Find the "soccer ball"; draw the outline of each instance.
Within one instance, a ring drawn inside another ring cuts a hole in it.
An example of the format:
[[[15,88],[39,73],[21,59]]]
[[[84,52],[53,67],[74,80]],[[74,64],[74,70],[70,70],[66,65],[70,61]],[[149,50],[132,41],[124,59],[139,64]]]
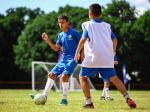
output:
[[[40,105],[44,105],[46,103],[47,99],[45,95],[41,94],[36,94],[34,98],[34,100],[35,104]]]

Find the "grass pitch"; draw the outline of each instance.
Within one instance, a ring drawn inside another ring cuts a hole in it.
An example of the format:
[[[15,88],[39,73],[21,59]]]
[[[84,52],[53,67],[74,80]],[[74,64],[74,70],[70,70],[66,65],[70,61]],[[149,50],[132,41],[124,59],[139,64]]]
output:
[[[80,92],[69,92],[68,97],[69,104],[66,106],[61,106],[59,105],[61,98],[60,92],[50,92],[49,95],[48,100],[45,105],[35,105],[29,95],[33,93],[31,90],[0,90],[0,112],[150,112],[150,91],[129,91],[130,96],[133,98],[137,105],[137,109],[130,109],[127,105],[124,99],[121,94],[117,91],[110,91],[111,97],[115,99],[112,101],[100,101],[100,95],[102,91],[92,91],[92,97],[95,108],[96,109],[83,109],[82,106],[84,103],[84,99],[83,94],[80,90]],[[33,92],[36,93],[42,93],[40,92]]]

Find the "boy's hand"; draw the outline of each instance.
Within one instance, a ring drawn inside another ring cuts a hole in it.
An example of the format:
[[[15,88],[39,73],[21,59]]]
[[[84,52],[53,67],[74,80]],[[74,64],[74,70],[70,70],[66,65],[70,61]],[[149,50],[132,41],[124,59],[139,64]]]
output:
[[[48,36],[44,31],[44,34],[43,32],[41,36],[44,41],[48,41],[49,40]]]
[[[117,65],[118,63],[117,55],[115,53],[114,58],[114,64]]]
[[[80,59],[80,53],[79,53],[75,55],[74,59],[77,64]]]

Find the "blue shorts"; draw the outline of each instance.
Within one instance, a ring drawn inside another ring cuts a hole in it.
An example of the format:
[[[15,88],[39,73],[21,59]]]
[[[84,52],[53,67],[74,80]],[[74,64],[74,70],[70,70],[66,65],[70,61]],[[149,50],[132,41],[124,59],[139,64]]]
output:
[[[51,73],[57,76],[61,75],[62,74],[66,74],[70,76],[73,72],[77,64],[76,63],[74,60],[74,59],[66,61],[61,61],[57,63],[53,69],[52,68]]]
[[[114,68],[90,68],[82,67],[80,71],[80,76],[91,77],[93,77],[97,74],[95,73],[100,73],[103,80],[105,81],[109,81],[110,77],[116,76],[116,73]]]

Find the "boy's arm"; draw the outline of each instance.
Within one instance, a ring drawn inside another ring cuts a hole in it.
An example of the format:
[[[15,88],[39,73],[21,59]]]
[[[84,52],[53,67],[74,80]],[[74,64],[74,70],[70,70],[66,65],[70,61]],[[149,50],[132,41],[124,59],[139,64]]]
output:
[[[115,37],[117,36],[115,36],[112,41],[113,42],[113,46],[114,56],[114,64],[117,65],[118,64],[118,60],[116,55],[116,51],[118,42],[118,39]]]
[[[113,45],[114,55],[116,52],[118,42],[117,38],[115,38],[111,41],[113,41]]]
[[[82,63],[84,59],[84,47],[83,47],[80,53],[80,59]]]
[[[113,47],[114,55],[116,52],[118,42],[118,40],[114,33],[112,31],[111,34],[111,38],[113,43]]]
[[[85,43],[87,38],[83,36],[80,40],[78,45],[74,59],[77,63],[80,58],[80,52],[83,47]]]
[[[51,41],[48,37],[48,36],[45,32],[43,33],[42,34],[42,38],[51,48],[52,49],[57,52],[57,50],[58,52],[61,46],[60,45],[56,45],[53,43]]]

